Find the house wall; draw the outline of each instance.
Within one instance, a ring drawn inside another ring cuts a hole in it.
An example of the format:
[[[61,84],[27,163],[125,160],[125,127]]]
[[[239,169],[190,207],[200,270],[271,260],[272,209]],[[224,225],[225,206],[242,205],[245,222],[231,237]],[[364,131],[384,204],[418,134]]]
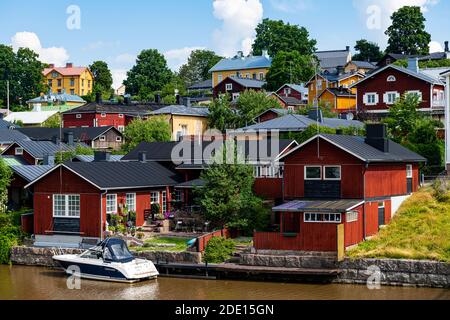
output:
[[[248,89],[258,91],[261,89],[253,88],[249,88],[245,87],[234,81],[230,78],[226,78],[228,79],[225,79],[213,88],[213,94],[216,99],[219,95],[227,93],[230,94],[230,98],[232,98],[232,94],[235,93],[241,93]],[[226,84],[232,84],[232,90],[226,90]]]
[[[238,71],[240,73],[241,77],[246,78],[248,73],[249,74],[248,78],[252,79],[254,74],[256,73],[257,78],[255,79],[261,80],[265,80],[267,74],[269,70],[268,68],[258,68],[254,69],[239,70],[223,71],[217,71],[212,73],[212,77],[213,81],[212,86],[213,88],[219,84],[219,80],[218,79],[219,75],[222,75],[222,81],[226,79],[227,77],[236,76]],[[264,76],[263,79],[260,79],[260,73],[263,73]]]
[[[293,89],[286,85],[285,85],[276,92],[279,96],[286,96],[286,94],[284,93],[284,89],[286,88],[290,88],[291,92],[291,93],[287,95],[288,97],[292,97],[296,98],[301,101],[303,98],[301,93]]]
[[[106,141],[100,141],[100,137],[91,142],[92,147],[95,149],[110,149],[119,150],[123,144],[123,138],[121,134],[114,130],[108,130],[110,131],[106,132],[105,137]],[[119,143],[116,139],[120,136],[121,140]],[[89,144],[90,143],[86,141],[86,143],[88,143]]]
[[[90,127],[95,127],[95,113],[80,113],[81,117],[80,119],[76,119],[76,114],[63,114],[63,127],[66,128]]]
[[[354,84],[356,83],[363,78],[361,75],[356,74],[350,77],[339,81],[339,82],[337,85],[337,87],[349,87]],[[357,91],[356,88],[353,88],[349,90],[354,94],[356,94]]]
[[[278,114],[274,112],[269,110],[259,117],[256,120],[257,123],[261,123],[275,119],[279,117],[279,115]],[[277,100],[281,102],[281,100],[277,99]],[[283,105],[284,107],[284,104]]]
[[[118,131],[120,126],[126,127],[134,118],[123,114],[111,113],[106,113],[103,118],[101,113],[96,113],[80,113],[81,118],[77,119],[77,114],[63,114],[63,127],[66,128],[94,127],[101,127],[114,126]]]
[[[36,165],[38,164],[38,160],[36,159],[30,154],[26,151],[24,149],[23,154],[21,157],[30,165]],[[15,156],[15,148],[20,146],[16,145],[18,144],[13,144],[8,150],[4,151],[3,155],[8,155]]]
[[[313,78],[311,81],[308,85],[308,102],[310,105],[313,104],[316,95],[318,96],[326,89],[330,86],[331,87],[329,82],[324,78],[319,75],[317,77],[318,80],[322,80],[322,85],[321,89],[317,90],[316,82],[316,78]]]
[[[52,78],[53,70],[45,77],[45,85],[48,85],[48,80],[52,80],[52,84],[51,89],[53,93],[57,93],[60,91],[65,90],[67,94],[71,94],[73,89],[73,94],[80,96],[86,95],[92,92],[93,86],[93,78],[91,73],[86,69],[81,75],[69,76],[64,76],[58,73],[58,77]],[[58,79],[62,80],[61,81],[61,86],[58,86]],[[75,80],[74,81],[74,86],[71,85],[71,79]]]
[[[278,178],[256,178],[254,185],[254,191],[257,196],[267,199],[273,200],[282,198],[282,180],[284,179]]]

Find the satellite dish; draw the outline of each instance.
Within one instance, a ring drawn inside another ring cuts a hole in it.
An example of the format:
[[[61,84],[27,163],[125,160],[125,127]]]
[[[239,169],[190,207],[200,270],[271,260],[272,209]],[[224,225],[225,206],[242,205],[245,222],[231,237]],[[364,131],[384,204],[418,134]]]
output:
[[[349,112],[351,113],[347,113],[346,118],[346,119],[350,121],[353,120],[354,120],[354,116],[353,113]]]

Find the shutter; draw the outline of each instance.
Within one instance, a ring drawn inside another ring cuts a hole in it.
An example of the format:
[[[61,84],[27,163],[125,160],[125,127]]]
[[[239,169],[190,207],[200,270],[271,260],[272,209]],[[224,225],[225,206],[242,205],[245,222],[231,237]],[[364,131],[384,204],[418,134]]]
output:
[[[379,102],[379,94],[376,93],[375,96],[375,104],[378,104]]]
[[[383,93],[383,101],[386,105],[388,103],[388,99],[387,94],[386,92],[384,95]]]
[[[368,95],[366,94],[364,94],[363,98],[363,102],[364,104],[368,104]]]

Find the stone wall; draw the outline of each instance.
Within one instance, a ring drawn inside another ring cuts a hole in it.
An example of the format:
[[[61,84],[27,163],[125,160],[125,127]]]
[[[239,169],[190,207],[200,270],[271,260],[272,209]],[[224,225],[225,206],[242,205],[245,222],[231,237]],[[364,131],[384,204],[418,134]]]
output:
[[[77,249],[59,249],[45,248],[23,247],[13,247],[11,251],[11,260],[13,264],[35,266],[57,267],[57,265],[52,258],[53,255],[66,254],[79,254],[83,252],[83,250]],[[190,252],[164,252],[160,251],[156,252],[131,252],[137,257],[145,258],[155,263],[175,263],[196,264],[201,263],[202,253]]]
[[[444,288],[450,288],[450,264],[432,261],[381,259],[361,259],[353,260],[347,259],[342,262],[337,262],[336,258],[329,256],[288,254],[280,255],[281,252],[277,252],[271,255],[267,253],[261,254],[242,254],[240,263],[244,265],[263,267],[277,267],[292,268],[315,269],[335,269],[339,271],[339,274],[334,281],[335,283],[358,284],[366,284],[369,278],[374,279],[379,278],[381,285],[408,286],[416,286]]]

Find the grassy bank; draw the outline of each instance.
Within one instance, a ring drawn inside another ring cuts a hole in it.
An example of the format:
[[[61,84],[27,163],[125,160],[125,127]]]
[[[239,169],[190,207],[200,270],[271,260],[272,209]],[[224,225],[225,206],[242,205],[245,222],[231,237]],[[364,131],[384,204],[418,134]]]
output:
[[[141,251],[162,251],[181,252],[186,251],[188,247],[187,243],[190,239],[183,238],[167,237],[156,237],[145,241],[144,247],[132,248],[138,252]]]
[[[439,202],[433,196],[433,192],[432,188],[423,188],[404,203],[390,224],[380,231],[378,235],[372,239],[361,244],[354,249],[348,252],[348,256],[356,258],[392,258],[417,259],[422,260],[426,259],[450,262],[450,199]]]

